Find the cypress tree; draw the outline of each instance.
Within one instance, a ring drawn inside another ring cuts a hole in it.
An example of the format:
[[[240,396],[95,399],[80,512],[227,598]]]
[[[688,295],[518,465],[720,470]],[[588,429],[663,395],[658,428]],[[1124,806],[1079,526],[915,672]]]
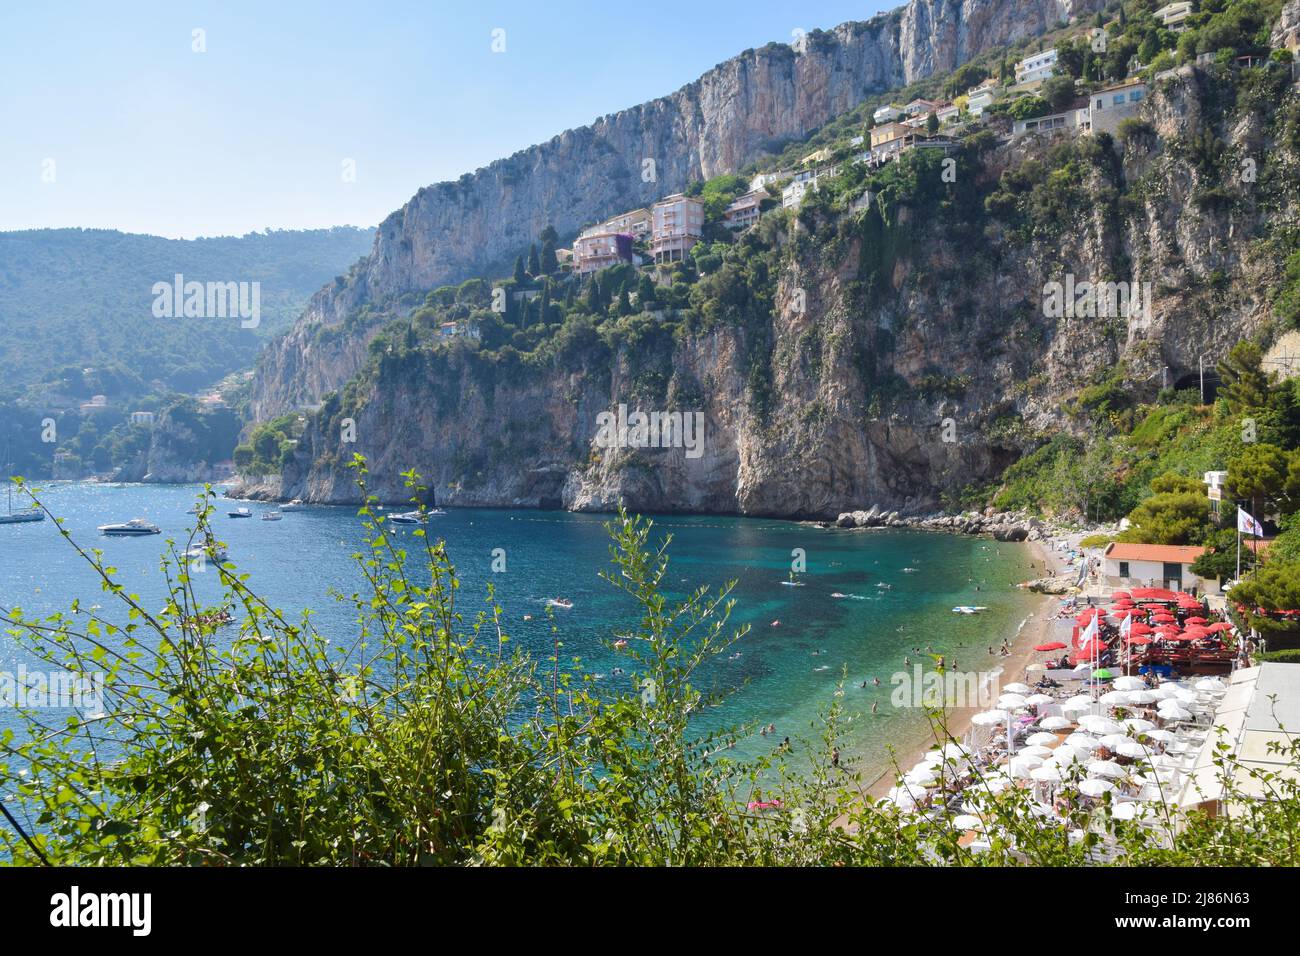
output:
[[[558,269],[558,265],[555,240],[547,237],[543,243],[540,260],[540,264],[541,274],[549,276],[554,274]]]
[[[514,282],[521,285],[527,283],[527,276],[525,270],[525,266],[524,257],[521,255],[517,257],[514,269]]]
[[[542,275],[537,245],[534,242],[530,247],[527,270],[530,276],[536,277]]]

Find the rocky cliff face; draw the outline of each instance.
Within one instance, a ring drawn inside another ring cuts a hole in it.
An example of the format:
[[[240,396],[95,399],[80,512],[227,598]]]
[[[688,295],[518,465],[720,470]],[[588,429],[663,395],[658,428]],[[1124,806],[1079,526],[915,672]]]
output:
[[[487,356],[469,346],[383,357],[353,384],[346,406],[336,397],[316,416],[274,494],[343,503],[358,498],[347,462],[356,451],[369,458],[372,490],[391,502],[408,498],[399,472],[414,466],[435,489],[439,503],[607,510],[620,501],[636,509],[828,518],[874,504],[914,516],[931,510],[965,487],[994,478],[1043,434],[1089,427],[1067,400],[1083,388],[1115,376],[1129,393],[1148,400],[1164,385],[1191,385],[1200,355],[1221,356],[1238,339],[1270,330],[1269,294],[1281,270],[1267,240],[1273,225],[1295,221],[1300,207],[1300,108],[1293,88],[1238,87],[1221,76],[1189,68],[1154,91],[1122,143],[1084,137],[1074,158],[1025,192],[1035,164],[1051,165],[1055,140],[1020,139],[963,160],[961,180],[927,207],[879,199],[865,214],[817,212],[789,226],[761,225],[780,252],[773,304],[756,319],[649,333],[634,344],[606,345],[596,331],[577,332],[545,362]],[[700,410],[706,437],[697,457],[680,449],[605,447],[597,440],[599,416],[623,403],[635,409]],[[1150,285],[1150,311],[1121,318],[1055,317],[1044,313],[1043,288],[1068,276]],[[984,218],[982,199],[962,208],[962,196],[994,191],[1035,207],[1033,214]],[[1257,157],[1257,179],[1237,176],[1243,158]],[[341,442],[345,417],[353,421],[356,443]],[[1020,171],[1020,184],[999,178],[1008,168]]]
[[[253,412],[259,421],[316,401],[351,378],[364,356],[365,333],[321,347],[318,329],[338,326],[361,306],[485,273],[512,260],[549,223],[565,236],[607,215],[655,201],[696,181],[735,170],[788,141],[802,138],[871,95],[953,69],[984,50],[1043,33],[1057,23],[1101,7],[1101,0],[913,0],[892,13],[808,35],[797,50],[777,43],[732,58],[671,95],[610,115],[451,182],[426,187],[380,225],[371,255],[345,281],[318,292],[293,332],[263,355],[253,395]]]

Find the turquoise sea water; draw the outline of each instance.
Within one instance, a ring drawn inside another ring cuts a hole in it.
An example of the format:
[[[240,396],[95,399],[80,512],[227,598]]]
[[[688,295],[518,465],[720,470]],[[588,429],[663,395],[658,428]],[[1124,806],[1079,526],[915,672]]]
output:
[[[1013,586],[1031,575],[1025,546],[909,531],[833,532],[787,522],[743,518],[656,516],[654,539],[671,534],[669,585],[679,598],[699,584],[736,580],[734,624],[752,624],[752,630],[732,651],[740,656],[714,661],[702,678],[703,689],[734,692],[699,718],[709,730],[752,721],[776,724],[778,737],[817,739],[817,716],[831,705],[842,673],[846,673],[842,703],[855,719],[846,756],[871,775],[888,766],[887,745],[914,747],[927,733],[922,713],[890,706],[890,679],[916,647],[944,654],[962,670],[996,668],[986,649],[1012,634],[1033,608],[1033,599]],[[559,595],[574,601],[573,610],[555,609],[565,660],[575,655],[608,686],[621,681],[630,690],[634,676],[615,672],[628,662],[602,643],[635,620],[630,601],[597,576],[609,563],[608,517],[554,512],[456,509],[430,522],[429,533],[444,537],[461,578],[460,610],[471,621],[492,582],[515,642],[542,659],[551,655],[552,639],[544,601]],[[287,613],[312,607],[319,630],[345,638],[354,632],[352,611],[329,596],[330,589],[350,593],[363,584],[351,557],[366,537],[354,507],[316,507],[285,513],[282,522],[228,519],[225,512],[241,503],[219,501],[213,527],[257,592]],[[115,486],[55,482],[41,495],[80,544],[103,548],[128,588],[160,605],[166,593],[157,570],[168,537],[183,543],[195,518],[186,514],[200,486]],[[108,606],[95,578],[49,523],[0,526],[0,606],[20,606],[29,614],[65,609],[74,597]],[[163,528],[163,535],[137,539],[101,538],[96,526],[142,516]],[[0,670],[14,671],[22,658],[13,638],[0,632]],[[796,587],[787,586],[794,549],[804,550],[807,569]],[[736,755],[754,754],[777,741],[755,735],[737,745]],[[990,610],[978,615],[954,615],[955,605],[984,605]],[[494,549],[505,551],[505,572],[492,571]],[[0,729],[12,723],[12,713],[0,709]],[[212,573],[211,597],[220,591]],[[270,506],[251,505],[257,515]],[[832,598],[835,591],[858,598]]]

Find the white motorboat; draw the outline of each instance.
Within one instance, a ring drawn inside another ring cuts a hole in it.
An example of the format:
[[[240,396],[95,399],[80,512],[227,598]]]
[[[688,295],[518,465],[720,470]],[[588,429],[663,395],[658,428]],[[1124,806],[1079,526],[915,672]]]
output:
[[[261,520],[266,521],[278,521],[282,520],[282,514],[278,511],[272,511],[264,513],[261,517]]]
[[[100,526],[98,529],[101,534],[107,536],[143,536],[161,533],[161,529],[142,518],[135,518],[125,523]]]
[[[280,511],[297,511],[305,508],[305,503],[300,499],[294,499],[291,501],[280,506]]]
[[[252,518],[253,516],[251,509],[244,507],[240,507],[232,511],[228,512],[229,518]]]
[[[225,548],[218,546],[209,549],[202,545],[195,545],[184,551],[184,557],[189,561],[210,560],[220,564],[228,561],[228,553]]]
[[[389,521],[394,524],[411,525],[426,523],[427,515],[423,515],[418,511],[410,511],[412,512],[396,513],[389,515]]]

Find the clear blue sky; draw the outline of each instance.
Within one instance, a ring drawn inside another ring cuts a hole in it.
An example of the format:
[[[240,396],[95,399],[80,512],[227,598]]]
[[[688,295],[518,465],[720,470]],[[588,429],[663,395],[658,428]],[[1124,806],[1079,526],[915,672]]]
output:
[[[675,89],[732,55],[773,40],[789,42],[795,29],[826,28],[897,6],[902,0],[823,0],[801,5],[782,0],[659,0],[641,5],[584,0],[349,2],[79,2],[20,4],[4,0],[0,13],[0,230],[72,226],[97,227],[178,237],[241,234],[252,230],[376,224],[424,185],[453,178],[562,131]],[[505,53],[492,53],[492,30],[505,30]],[[192,52],[194,29],[205,30],[206,53]],[[341,179],[345,159],[355,160],[355,183]]]

